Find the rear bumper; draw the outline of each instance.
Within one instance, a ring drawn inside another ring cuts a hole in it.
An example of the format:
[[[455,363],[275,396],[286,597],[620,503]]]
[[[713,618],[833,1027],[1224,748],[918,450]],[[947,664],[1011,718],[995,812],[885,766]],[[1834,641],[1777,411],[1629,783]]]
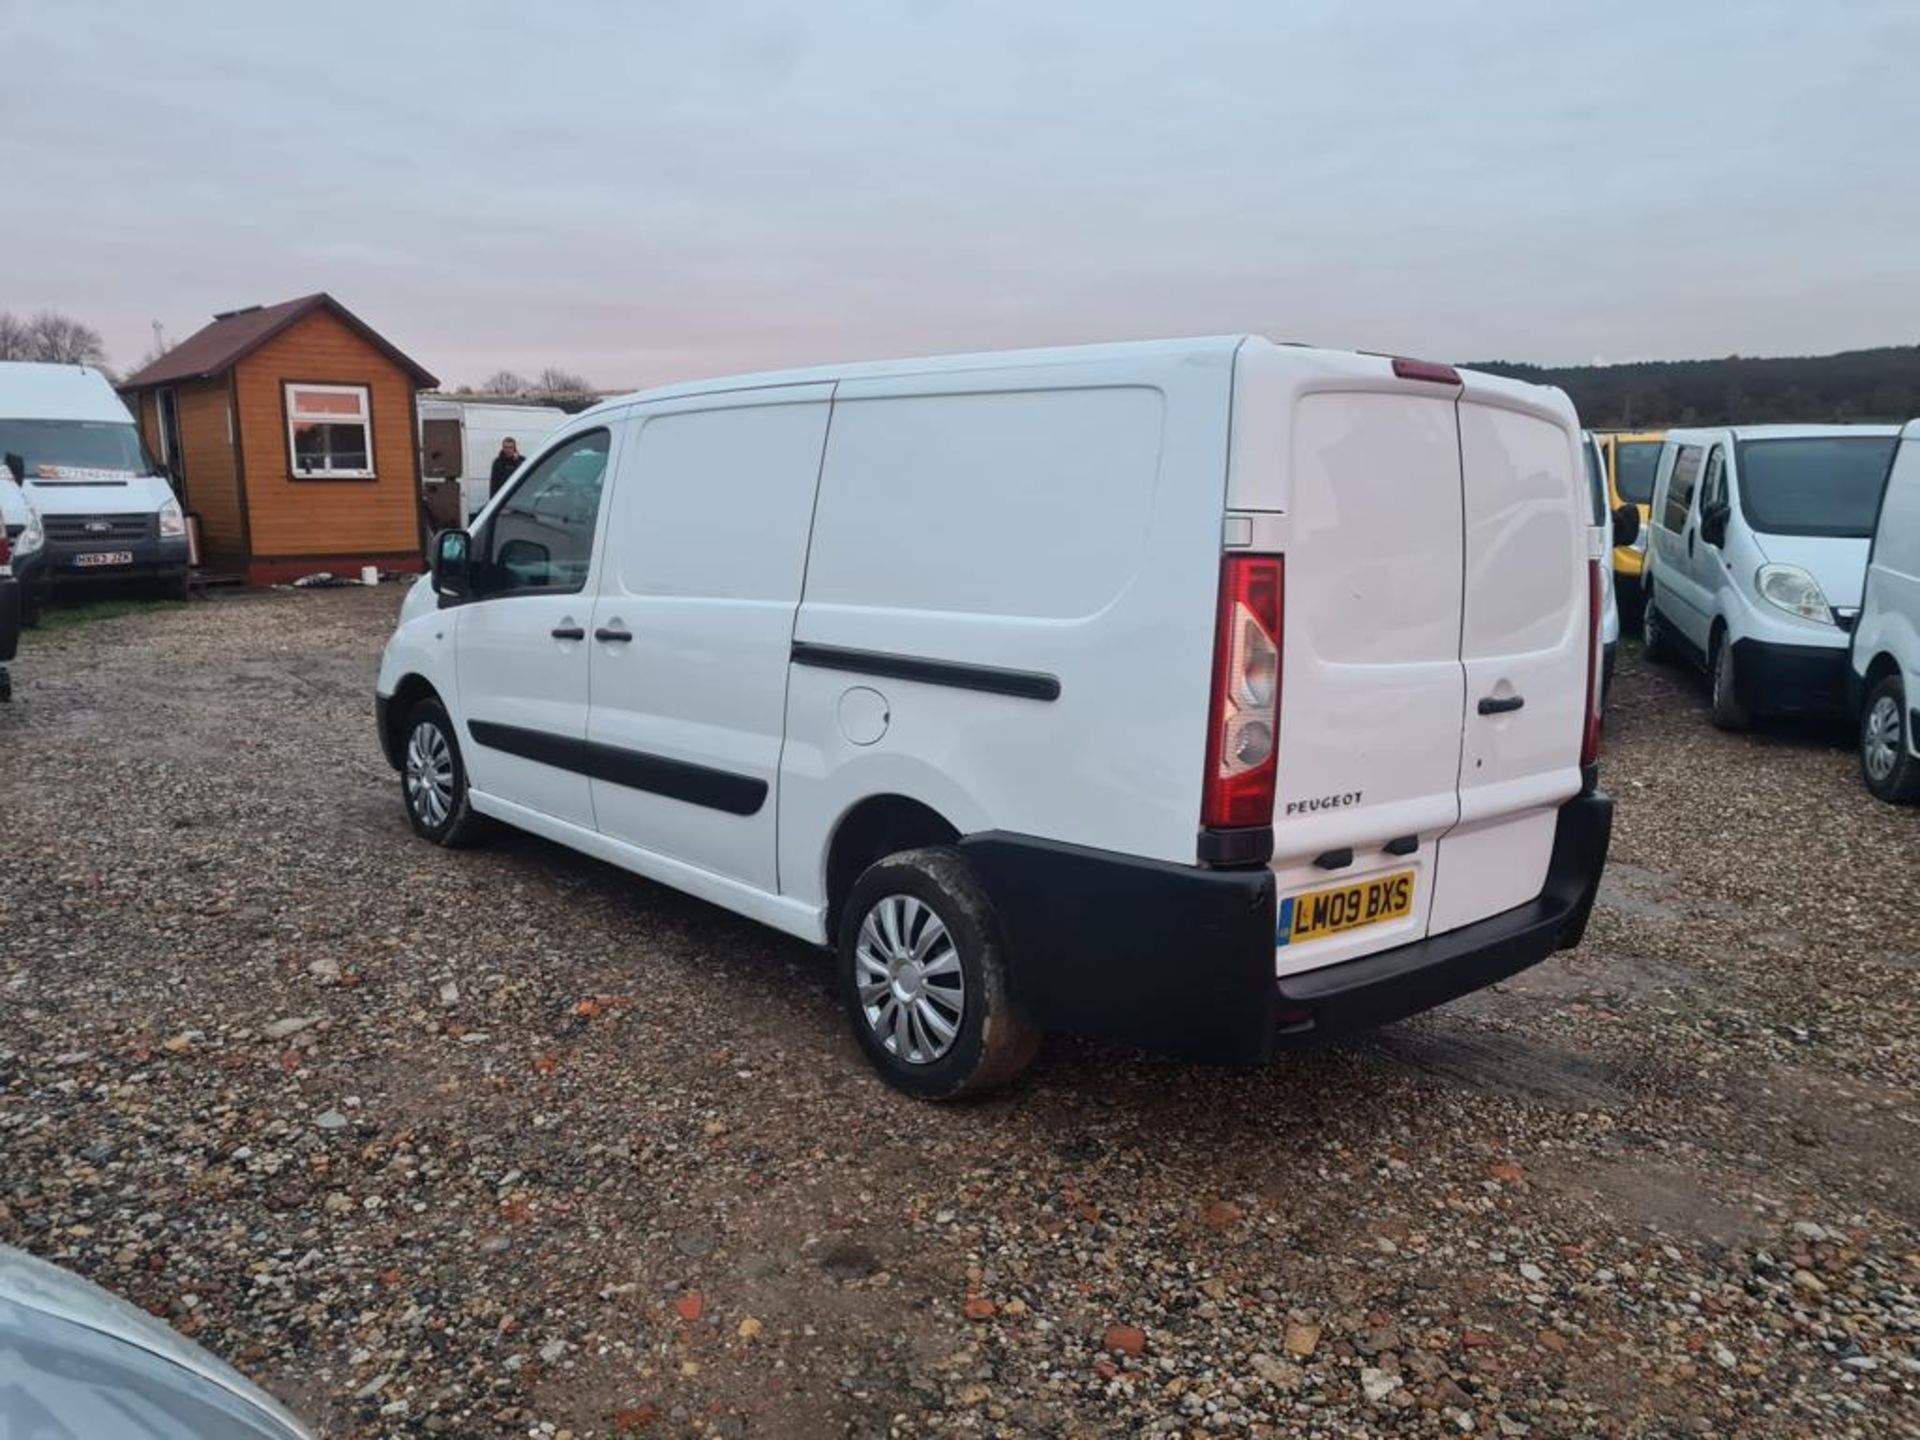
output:
[[[1603,793],[1574,798],[1562,807],[1545,885],[1536,900],[1460,930],[1329,967],[1275,979],[1275,889],[1270,870],[1211,871],[993,832],[959,842],[994,904],[1008,948],[1014,996],[1042,1027],[1111,1039],[1165,1054],[1224,1063],[1258,1063],[1285,1041],[1384,1023],[1437,1005],[1499,980],[1580,942],[1606,858],[1613,806]]]
[[[1734,642],[1733,651],[1736,690],[1743,706],[1753,715],[1837,716],[1848,712],[1847,686],[1850,669],[1848,648],[1775,644],[1747,639]]]
[[[1585,931],[1609,848],[1613,801],[1597,791],[1570,801],[1561,809],[1545,884],[1534,901],[1457,930],[1327,968],[1282,977],[1278,985],[1282,1010],[1303,1013],[1281,1027],[1285,1036],[1334,1033],[1382,1024],[1431,1008],[1496,982],[1580,942]]]

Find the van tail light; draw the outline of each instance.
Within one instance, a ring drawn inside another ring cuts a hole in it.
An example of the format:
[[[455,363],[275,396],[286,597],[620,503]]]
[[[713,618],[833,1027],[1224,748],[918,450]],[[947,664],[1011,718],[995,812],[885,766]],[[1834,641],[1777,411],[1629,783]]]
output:
[[[1202,824],[1213,829],[1270,825],[1275,801],[1283,607],[1283,562],[1280,556],[1234,554],[1224,558],[1222,566],[1202,816]]]
[[[1580,759],[1582,767],[1597,763],[1601,743],[1603,694],[1602,687],[1603,652],[1601,639],[1602,629],[1603,588],[1599,559],[1589,560],[1589,602],[1587,700]]]
[[[0,531],[0,565],[7,565],[11,562],[12,548],[11,543],[4,531]]]

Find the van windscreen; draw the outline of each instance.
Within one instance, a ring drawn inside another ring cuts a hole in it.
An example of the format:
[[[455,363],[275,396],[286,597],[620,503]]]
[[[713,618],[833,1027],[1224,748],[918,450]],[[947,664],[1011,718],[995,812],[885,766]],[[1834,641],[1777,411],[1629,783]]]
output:
[[[1642,507],[1651,503],[1662,442],[1654,441],[1616,442],[1616,485],[1622,500]]]
[[[21,419],[0,419],[0,455],[17,454],[23,458],[25,479],[41,483],[99,483],[155,473],[133,422]]]
[[[1898,439],[1893,436],[1827,436],[1819,437],[1739,441],[1737,448],[1739,500],[1748,525],[1755,531],[1771,534],[1867,538],[1873,533],[1880,497]]]

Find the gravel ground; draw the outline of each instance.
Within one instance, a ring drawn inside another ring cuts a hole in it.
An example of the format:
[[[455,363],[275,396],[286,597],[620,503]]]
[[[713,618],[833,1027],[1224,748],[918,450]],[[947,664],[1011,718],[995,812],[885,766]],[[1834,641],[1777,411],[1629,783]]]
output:
[[[1868,798],[1843,737],[1712,732],[1697,685],[1624,656],[1605,767],[1620,806],[1610,880],[1585,945],[1487,993],[1372,1036],[1235,1073],[1180,1066],[1059,1040],[1013,1093],[964,1109],[901,1100],[866,1070],[831,998],[823,956],[713,909],[525,836],[455,855],[413,839],[371,731],[370,688],[397,590],[247,597],[30,637],[0,721],[0,793],[11,865],[0,947],[0,1236],[142,1303],[250,1373],[328,1435],[1649,1435],[1881,1436],[1920,1433],[1920,1110],[1915,1107],[1920,818]]]

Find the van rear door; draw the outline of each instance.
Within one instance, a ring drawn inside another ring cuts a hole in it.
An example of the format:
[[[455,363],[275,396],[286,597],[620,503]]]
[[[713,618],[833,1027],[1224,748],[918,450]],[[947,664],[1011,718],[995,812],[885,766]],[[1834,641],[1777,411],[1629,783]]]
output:
[[[1525,903],[1538,895],[1545,881],[1560,805],[1577,793],[1589,666],[1589,561],[1602,543],[1583,506],[1577,423],[1570,404],[1557,392],[1469,374],[1457,406],[1464,505],[1464,595],[1459,652],[1465,680],[1458,825],[1440,843],[1429,931],[1437,935]]]
[[[1437,843],[1457,821],[1463,694],[1460,648],[1463,520],[1454,384],[1399,378],[1385,359],[1250,344],[1241,353],[1237,375],[1229,511],[1255,511],[1254,524],[1285,556],[1281,704],[1272,865],[1279,899],[1275,968],[1285,975],[1417,940],[1427,933]],[[1382,920],[1365,912],[1383,903],[1393,912]],[[1270,522],[1256,512],[1283,511]]]

